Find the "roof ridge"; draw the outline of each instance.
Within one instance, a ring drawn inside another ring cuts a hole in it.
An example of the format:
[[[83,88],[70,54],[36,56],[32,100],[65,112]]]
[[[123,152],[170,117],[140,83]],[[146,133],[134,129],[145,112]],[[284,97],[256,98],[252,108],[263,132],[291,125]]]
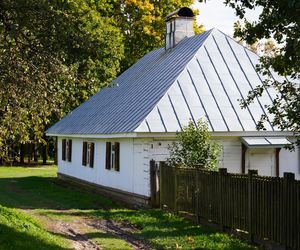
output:
[[[176,82],[181,75],[186,70],[188,65],[195,57],[198,51],[203,47],[205,43],[212,33],[214,29],[215,28],[213,28],[209,30],[193,36],[191,37],[187,37],[182,40],[173,48],[171,48],[171,50],[175,48],[181,44],[183,44],[184,40],[185,42],[188,40],[195,39],[202,36],[206,33],[207,35],[204,39],[201,44],[190,59],[190,60],[186,62],[186,63],[182,69],[177,75],[173,82],[169,86],[153,106],[150,110],[138,124],[133,130],[133,132],[145,121],[147,117],[155,108],[160,101],[168,91]]]
[[[221,33],[225,36],[241,46],[245,49],[254,54],[258,56],[258,57],[262,57],[261,56],[257,54],[257,53],[253,51],[248,47],[242,44],[241,44],[232,37],[229,35],[225,33],[217,28],[213,28],[211,29],[216,30]]]

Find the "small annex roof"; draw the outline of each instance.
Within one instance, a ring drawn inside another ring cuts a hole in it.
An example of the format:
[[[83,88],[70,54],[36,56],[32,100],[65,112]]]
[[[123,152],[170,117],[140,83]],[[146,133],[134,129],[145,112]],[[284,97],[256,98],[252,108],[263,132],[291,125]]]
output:
[[[107,134],[141,132],[175,132],[179,130],[191,120],[196,121],[201,118],[208,122],[210,131],[216,132],[237,131],[256,131],[257,122],[262,114],[268,114],[265,106],[271,104],[275,92],[271,89],[264,91],[263,95],[247,108],[241,109],[239,100],[245,99],[249,91],[254,89],[257,85],[262,83],[264,78],[256,72],[255,68],[259,61],[258,56],[217,29],[213,29],[196,36],[184,39],[175,47],[166,51],[162,48],[152,51],[146,55],[112,82],[111,87],[104,88],[57,123],[46,131],[47,135],[98,134]],[[266,129],[270,131],[276,130],[268,122]],[[277,80],[284,80],[274,74]]]
[[[256,148],[260,147],[265,148],[278,148],[286,146],[286,145],[290,145],[292,143],[285,137],[242,137],[242,141],[247,147],[252,148]]]

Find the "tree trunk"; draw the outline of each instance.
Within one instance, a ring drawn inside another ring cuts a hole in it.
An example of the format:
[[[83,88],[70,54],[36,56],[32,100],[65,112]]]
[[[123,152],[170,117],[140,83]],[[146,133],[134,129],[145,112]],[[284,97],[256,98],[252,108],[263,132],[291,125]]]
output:
[[[13,144],[12,147],[12,161],[13,163],[17,163],[17,157],[18,147],[17,146]]]
[[[35,143],[31,146],[33,146],[33,154],[34,162],[38,163],[38,145],[39,144]]]
[[[43,164],[46,165],[47,163],[47,145],[43,145],[42,148],[42,152]]]
[[[26,145],[22,144],[20,146],[20,163],[23,164],[24,164],[25,150],[25,146]]]
[[[31,161],[31,143],[28,143],[27,146],[27,151],[28,159],[28,163],[32,162]]]

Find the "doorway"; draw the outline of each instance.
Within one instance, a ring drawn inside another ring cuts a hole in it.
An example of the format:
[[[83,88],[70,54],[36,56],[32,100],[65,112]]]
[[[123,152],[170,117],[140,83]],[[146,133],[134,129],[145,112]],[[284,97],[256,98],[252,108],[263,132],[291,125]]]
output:
[[[259,175],[268,176],[276,176],[275,165],[275,149],[257,148],[255,149],[249,149],[247,150],[246,161],[246,167],[249,169],[253,170],[257,170]]]

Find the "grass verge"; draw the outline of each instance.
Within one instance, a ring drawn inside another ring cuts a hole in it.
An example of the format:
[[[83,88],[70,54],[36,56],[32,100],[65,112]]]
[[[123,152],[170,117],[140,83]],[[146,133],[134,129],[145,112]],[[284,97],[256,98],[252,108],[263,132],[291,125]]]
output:
[[[137,230],[131,233],[148,241],[156,249],[255,249],[255,247],[224,233],[220,233],[206,226],[197,225],[187,220],[169,213],[159,210],[137,210],[127,209],[103,197],[63,184],[56,179],[56,174],[57,168],[53,166],[51,167],[25,168],[23,167],[0,167],[0,204],[7,207],[27,210],[33,218],[41,216],[50,220],[69,221],[75,221],[81,218],[106,219],[114,221],[122,221],[128,222],[136,226]],[[104,232],[92,230],[86,230],[85,234],[104,249],[125,249],[129,247],[126,242]],[[44,236],[50,240],[43,249],[56,249],[50,247],[54,246],[65,247],[61,238],[55,238],[45,232]],[[11,224],[12,232],[18,232],[17,224]],[[29,219],[29,222],[41,231],[43,229]],[[43,236],[36,236],[33,233],[33,238],[39,238]],[[47,219],[43,223],[46,228],[47,220]],[[21,249],[12,247],[6,249]],[[33,247],[28,249],[38,249]]]
[[[0,205],[0,249],[7,250],[21,249],[25,250],[30,249],[51,250],[68,249],[68,245],[66,241],[58,236],[53,235],[44,229],[37,221],[25,214],[20,212],[13,209],[6,208]]]

